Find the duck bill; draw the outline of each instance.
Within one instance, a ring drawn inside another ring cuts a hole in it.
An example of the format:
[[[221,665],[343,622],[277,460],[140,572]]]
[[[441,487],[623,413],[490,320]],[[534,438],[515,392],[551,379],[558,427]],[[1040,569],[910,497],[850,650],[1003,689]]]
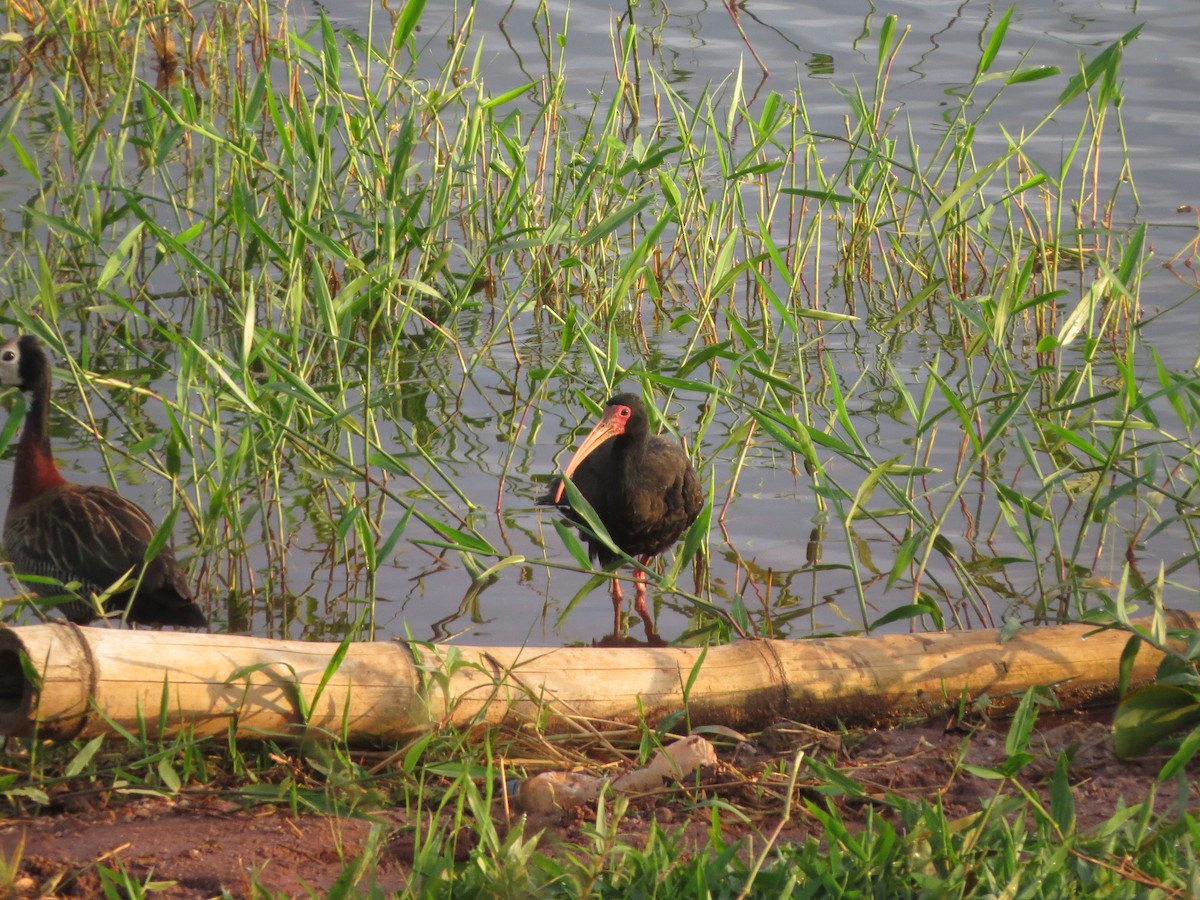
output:
[[[624,423],[610,412],[600,421],[584,439],[565,468],[563,477],[559,482],[554,498],[556,504],[560,502],[565,489],[565,479],[571,477],[581,463],[600,446],[610,439],[624,433]]]

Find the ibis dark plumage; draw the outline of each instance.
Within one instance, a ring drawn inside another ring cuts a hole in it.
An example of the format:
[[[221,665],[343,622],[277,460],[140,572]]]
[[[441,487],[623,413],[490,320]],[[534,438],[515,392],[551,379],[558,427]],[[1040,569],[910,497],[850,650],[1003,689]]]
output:
[[[625,392],[608,400],[602,419],[585,438],[563,471],[603,522],[614,544],[629,556],[637,558],[646,566],[654,557],[670,548],[696,519],[705,501],[700,481],[685,451],[674,439],[649,434],[649,420],[645,406],[637,396]],[[645,572],[640,569],[635,574],[635,609],[645,624],[647,639],[660,641],[646,602]],[[573,513],[565,497],[563,479],[556,479],[539,503],[559,506]],[[588,538],[590,555],[606,568],[620,559],[600,541]],[[623,597],[618,579],[613,578],[614,635],[621,634]]]
[[[110,588],[126,576],[138,583],[131,604],[127,593],[119,592],[109,599],[109,612],[129,607],[129,622],[203,628],[208,622],[195,601],[170,547],[165,547],[147,563],[145,553],[157,529],[144,510],[106,487],[70,483],[61,475],[52,457],[48,430],[51,371],[47,357],[37,338],[26,335],[0,344],[0,385],[15,386],[27,394],[29,401],[15,460],[11,495],[3,533],[4,548],[18,578],[31,575],[51,578],[64,585],[78,581],[78,598],[57,606],[69,621],[87,625],[97,613],[89,598]],[[53,584],[25,580],[28,588],[44,597],[62,596],[65,590]]]

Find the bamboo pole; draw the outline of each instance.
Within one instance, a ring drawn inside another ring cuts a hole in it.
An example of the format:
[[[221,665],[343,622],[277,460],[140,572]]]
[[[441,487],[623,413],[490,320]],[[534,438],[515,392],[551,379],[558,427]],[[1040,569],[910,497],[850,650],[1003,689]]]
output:
[[[154,737],[188,729],[198,736],[224,733],[232,727],[239,738],[322,730],[358,742],[395,740],[438,725],[466,728],[483,725],[555,731],[632,728],[687,708],[690,722],[755,729],[785,718],[810,722],[877,723],[940,712],[986,695],[997,712],[1013,704],[1029,685],[1052,685],[1064,706],[1114,699],[1119,658],[1129,634],[1074,625],[1026,628],[1003,644],[996,630],[785,641],[745,641],[709,648],[601,648],[463,647],[377,642],[340,645],[223,635],[82,628],[64,623],[0,630],[0,734],[64,739],[141,730]],[[1146,648],[1138,655],[1132,675],[1136,684],[1151,680],[1160,656]],[[1197,629],[1200,617],[1171,612],[1167,623],[1170,628]]]

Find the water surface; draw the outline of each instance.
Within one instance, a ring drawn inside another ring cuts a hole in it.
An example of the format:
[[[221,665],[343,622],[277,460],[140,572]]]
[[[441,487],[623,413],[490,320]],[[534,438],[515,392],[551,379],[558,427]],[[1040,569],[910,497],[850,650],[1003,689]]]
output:
[[[1141,291],[1142,340],[1172,368],[1187,372],[1196,361],[1196,275],[1158,265],[1196,235],[1196,217],[1176,212],[1182,203],[1200,204],[1196,83],[1200,66],[1200,8],[1188,0],[1160,3],[1018,3],[996,68],[1050,64],[1068,71],[1138,25],[1143,31],[1124,52],[1122,114],[1138,202],[1122,199],[1117,227],[1146,222],[1156,255]],[[530,409],[539,361],[553,358],[560,338],[555,328],[532,314],[513,318],[513,346],[498,344],[468,372],[453,351],[425,357],[395,390],[393,432],[380,435],[383,445],[418,442],[476,508],[469,511],[452,490],[441,491],[442,498],[504,554],[570,563],[548,513],[532,503],[591,422],[577,392],[602,403],[607,391],[582,348],[569,359],[570,375],[546,393],[555,400]],[[684,390],[664,410],[678,433],[699,448],[720,516],[712,528],[706,597],[722,606],[738,596],[758,622],[795,636],[863,627],[849,566],[857,563],[866,579],[869,621],[913,599],[911,586],[885,587],[897,540],[886,526],[861,524],[846,534],[835,516],[820,511],[808,477],[790,454],[761,434],[742,459],[738,443],[725,440],[741,416],[719,408],[713,426],[702,429],[704,395]],[[753,3],[738,10],[744,40],[724,4],[687,3],[636,7],[644,62],[692,102],[709,92],[727,95],[738,74],[752,107],[774,91],[790,97],[800,88],[815,131],[843,135],[847,104],[839,91],[873,83],[884,12],[866,3]],[[491,644],[589,642],[609,631],[612,610],[600,587],[557,621],[588,576],[532,563],[503,568],[491,584],[476,584],[458,556],[410,540],[434,537],[414,522],[377,576],[377,636],[446,637]],[[459,4],[430,2],[421,21],[418,70],[432,80],[445,68],[448,37],[472,16],[473,47],[482,42],[486,90],[492,95],[554,75],[542,49],[547,37],[565,35],[565,96],[583,118],[613,88],[613,21],[627,10],[582,3],[550,11],[530,2]],[[886,94],[923,146],[933,147],[944,132],[1001,11],[988,3],[936,4],[908,2],[888,6],[907,33]],[[882,335],[865,321],[831,330],[822,344],[847,392],[856,430],[878,460],[904,454],[913,432],[888,369],[904,372],[912,390],[920,391],[931,357],[954,353],[953,340],[933,323],[914,323]],[[268,634],[336,636],[356,612],[345,600],[361,588],[324,556],[323,536],[304,524],[305,480],[283,472],[296,523],[286,548],[252,548],[253,566],[287,610],[231,612],[214,593],[214,619]],[[1024,551],[997,526],[999,515],[979,491],[965,491],[961,516],[944,529],[959,554],[985,570],[992,560],[1021,557]],[[1011,612],[1024,616],[1036,590],[1032,564],[1005,566],[985,578],[987,616],[965,598],[955,612],[962,625],[989,625]],[[634,328],[620,330],[621,365],[635,370],[658,365],[669,375],[688,338],[647,314],[644,346]],[[1015,135],[1037,123],[1064,86],[1066,75],[1007,91],[987,119]],[[58,419],[55,436],[59,456],[79,480],[93,480],[100,461],[86,427]],[[335,25],[381,44],[390,36],[390,11],[369,2],[345,2],[329,13]],[[1189,556],[1186,535],[1166,530],[1138,542],[1138,563],[1147,574]],[[6,233],[16,232],[23,204],[37,185],[21,167],[6,159],[0,206]],[[1040,133],[1033,146],[1049,163],[1067,153],[1079,122],[1066,117]],[[128,495],[149,507],[162,503],[163,490],[120,462],[114,468]],[[1125,551],[1118,541],[1091,551],[1096,577],[1118,583]],[[687,603],[660,595],[659,629],[670,638],[688,629]],[[496,311],[483,297],[476,313],[456,319],[460,346],[471,347]],[[942,438],[929,465],[954,474],[962,442]],[[828,271],[808,274],[824,286],[823,308],[845,310],[845,294]],[[299,30],[316,23],[318,8],[292,3],[287,12]],[[36,108],[26,128],[50,141],[56,125]],[[205,563],[188,553],[189,534],[181,527],[176,539],[193,572],[204,578]],[[997,129],[978,135],[977,154],[999,150],[1004,135]],[[100,412],[100,431],[121,441],[122,416]],[[832,476],[851,486],[861,474],[830,461]],[[1194,609],[1195,592],[1182,586],[1168,601]],[[969,377],[979,360],[954,365],[955,377]],[[405,514],[396,504],[383,517],[385,529]],[[147,403],[143,414],[163,426],[162,411]],[[437,471],[410,460],[435,485]],[[931,577],[952,580],[934,559]],[[1099,162],[1117,172],[1119,152]],[[1136,364],[1149,375],[1151,359],[1142,352]],[[1014,483],[1031,475],[1013,462]],[[800,366],[778,374],[804,379]],[[1180,578],[1195,583],[1194,564]]]

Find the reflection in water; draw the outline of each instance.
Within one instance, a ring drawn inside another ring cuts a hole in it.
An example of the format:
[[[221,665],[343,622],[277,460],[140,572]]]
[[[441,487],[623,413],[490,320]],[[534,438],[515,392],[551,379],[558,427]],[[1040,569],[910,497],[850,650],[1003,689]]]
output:
[[[435,640],[449,640],[461,634],[469,634],[474,629],[468,628],[460,632],[453,631],[449,626],[466,617],[472,625],[487,624],[481,612],[480,596],[485,589],[497,583],[499,579],[495,574],[482,578],[475,578],[460,602],[456,611],[431,623],[432,634]]]

